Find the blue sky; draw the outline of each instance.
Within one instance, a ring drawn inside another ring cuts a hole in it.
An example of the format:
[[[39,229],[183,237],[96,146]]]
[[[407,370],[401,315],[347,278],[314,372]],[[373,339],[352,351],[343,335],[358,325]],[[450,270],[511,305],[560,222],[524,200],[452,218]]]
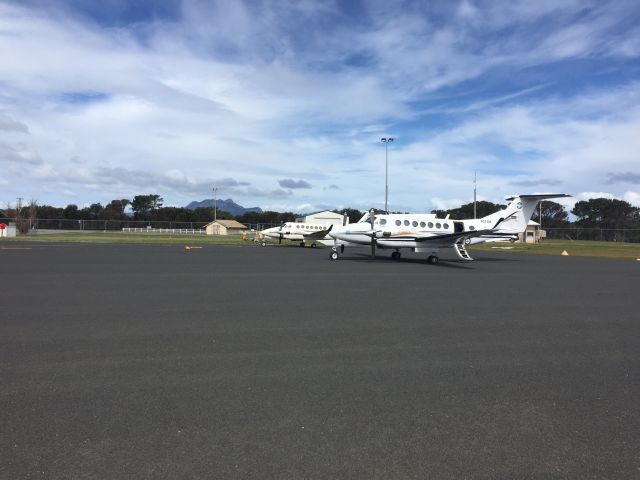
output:
[[[473,199],[473,176],[477,170],[478,198],[496,202],[513,193],[563,192],[575,196],[565,204],[596,196],[618,197],[640,207],[640,3],[636,1],[398,1],[228,1],[0,0],[0,188],[0,207],[21,197],[52,205],[85,204],[149,193],[162,194],[167,205],[182,205],[218,194],[248,207],[300,211],[351,206],[362,209],[384,206],[385,150],[380,137],[395,137],[389,148],[389,207],[394,210],[419,211],[458,206]]]

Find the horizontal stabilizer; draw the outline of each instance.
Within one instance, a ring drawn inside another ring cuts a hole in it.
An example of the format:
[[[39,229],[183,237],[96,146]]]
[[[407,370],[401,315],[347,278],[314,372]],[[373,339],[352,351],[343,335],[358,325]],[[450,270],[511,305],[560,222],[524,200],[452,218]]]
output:
[[[505,197],[505,201],[513,201],[517,197],[523,199],[538,200],[542,200],[554,198],[564,198],[571,197],[571,195],[565,194],[555,194],[549,193],[551,194],[532,194],[514,195]]]

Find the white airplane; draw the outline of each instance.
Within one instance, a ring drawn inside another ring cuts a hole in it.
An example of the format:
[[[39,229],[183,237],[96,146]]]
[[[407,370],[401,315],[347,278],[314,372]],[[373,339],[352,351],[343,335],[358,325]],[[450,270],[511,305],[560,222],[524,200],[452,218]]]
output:
[[[299,222],[287,222],[278,227],[274,227],[260,231],[261,243],[263,247],[267,246],[267,237],[278,241],[278,245],[282,243],[282,240],[299,241],[300,247],[304,247],[306,242],[310,242],[311,247],[315,248],[320,240],[330,241],[330,237],[327,236],[334,224],[318,224]]]
[[[400,248],[409,248],[415,252],[429,254],[427,261],[432,264],[439,262],[439,250],[452,248],[458,258],[468,261],[473,260],[464,246],[477,243],[512,240],[526,230],[527,224],[540,200],[554,198],[561,198],[571,196],[564,194],[542,194],[540,195],[519,195],[506,198],[510,201],[505,209],[482,218],[465,220],[438,219],[435,214],[381,214],[375,215],[372,211],[364,216],[358,223],[335,228],[328,234],[335,240],[330,257],[333,261],[339,259],[338,246],[342,254],[345,246],[354,246],[371,245],[371,256],[375,258],[375,248],[393,249],[392,259],[400,259]]]

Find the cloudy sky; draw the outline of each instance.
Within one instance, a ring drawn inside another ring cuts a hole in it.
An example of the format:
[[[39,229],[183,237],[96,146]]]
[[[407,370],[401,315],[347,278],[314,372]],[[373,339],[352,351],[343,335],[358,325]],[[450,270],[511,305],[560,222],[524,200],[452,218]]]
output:
[[[380,137],[394,137],[389,149],[389,209],[418,211],[457,206],[473,199],[473,177],[477,170],[478,198],[498,202],[513,193],[564,192],[581,199],[597,196],[620,197],[640,207],[640,3],[636,0],[409,1],[321,0],[136,0],[0,0],[0,206],[21,197],[52,205],[85,204],[158,192],[169,206],[212,197],[215,185],[221,198],[231,198],[245,207],[298,211],[349,206],[362,209],[384,206],[385,148]]]

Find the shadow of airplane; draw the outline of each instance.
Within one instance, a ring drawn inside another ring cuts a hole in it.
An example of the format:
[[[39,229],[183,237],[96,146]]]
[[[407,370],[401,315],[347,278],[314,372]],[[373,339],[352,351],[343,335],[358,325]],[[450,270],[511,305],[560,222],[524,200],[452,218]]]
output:
[[[341,256],[340,260],[345,261],[368,262],[374,263],[387,262],[397,264],[414,264],[427,265],[434,268],[447,268],[470,269],[474,268],[473,262],[460,261],[453,259],[441,259],[437,264],[433,265],[428,263],[426,258],[406,257],[395,260],[388,256],[376,256],[375,258],[371,258],[370,254],[360,253],[354,253],[348,256]]]

